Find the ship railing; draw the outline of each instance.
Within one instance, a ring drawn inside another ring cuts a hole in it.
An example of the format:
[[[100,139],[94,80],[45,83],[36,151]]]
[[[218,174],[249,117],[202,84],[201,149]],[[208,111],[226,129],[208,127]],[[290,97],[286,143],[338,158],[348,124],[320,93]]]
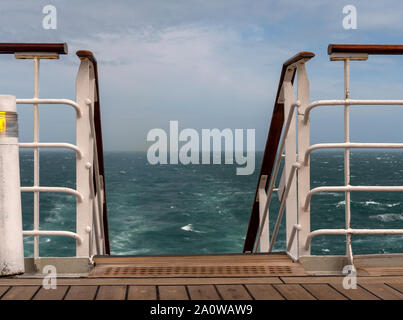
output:
[[[277,235],[277,231],[274,232],[274,236],[270,242],[269,227],[268,210],[275,190],[280,194],[281,203],[278,222],[280,221],[286,206],[287,198],[294,197],[295,189],[291,187],[293,183],[288,183],[286,188],[284,182],[280,187],[275,187],[281,160],[286,158],[290,161],[287,162],[288,178],[289,182],[293,180],[298,166],[296,163],[296,157],[294,151],[294,160],[292,162],[290,153],[292,148],[290,144],[295,144],[297,140],[291,141],[289,136],[295,136],[295,118],[299,113],[299,109],[301,105],[301,97],[305,101],[304,97],[306,89],[302,88],[303,81],[299,78],[305,77],[305,63],[315,56],[312,52],[301,52],[284,62],[282,67],[280,79],[272,115],[270,127],[267,139],[254,200],[244,246],[243,252],[255,252],[258,247],[261,252],[267,252],[272,247]],[[299,85],[299,98],[295,99],[293,89],[294,79],[297,78]],[[283,197],[284,193],[288,196]],[[282,153],[286,150],[286,154]]]
[[[350,264],[354,263],[351,242],[351,235],[403,235],[403,229],[351,229],[351,219],[350,196],[351,192],[403,192],[403,186],[350,186],[350,149],[403,149],[403,143],[355,143],[350,141],[350,119],[349,112],[350,106],[403,106],[403,100],[358,100],[350,99],[350,61],[366,61],[369,54],[403,54],[403,46],[351,45],[329,45],[329,54],[332,61],[344,61],[344,79],[345,85],[344,92],[345,100],[320,100],[309,103],[309,83],[305,67],[305,61],[299,62],[297,68],[297,99],[293,95],[293,82],[284,80],[280,84],[276,103],[284,102],[284,113],[289,115],[285,119],[280,141],[277,148],[270,150],[276,152],[274,169],[268,180],[268,175],[260,175],[257,194],[254,205],[258,204],[259,214],[259,224],[254,233],[248,233],[249,242],[245,241],[245,252],[251,251],[272,252],[284,213],[286,210],[286,253],[296,261],[302,256],[310,255],[311,240],[315,237],[321,235],[346,235],[346,256]],[[345,192],[345,229],[323,229],[310,231],[310,204],[313,195],[327,192]],[[310,156],[313,151],[321,149],[334,149],[337,148],[344,149],[344,186],[324,186],[310,189]],[[344,106],[344,143],[323,143],[310,145],[310,113],[312,109],[325,106]],[[272,237],[269,237],[269,210],[274,190],[278,192],[280,206]],[[275,186],[282,158],[284,164],[279,186]],[[272,131],[274,111],[270,131]],[[268,188],[264,188],[269,179]],[[292,74],[292,68],[287,70]],[[267,157],[266,150],[263,158]],[[297,108],[297,117],[294,113]]]
[[[0,47],[0,53],[13,53],[17,59],[32,59],[34,63],[34,97],[30,99],[16,99],[16,104],[33,105],[34,109],[34,132],[33,143],[19,143],[19,148],[32,148],[34,152],[34,186],[24,186],[20,188],[22,192],[34,192],[34,209],[33,230],[23,230],[23,236],[34,236],[34,249],[33,256],[35,260],[40,258],[39,241],[39,236],[58,236],[71,237],[76,240],[76,257],[90,257],[97,254],[110,254],[108,227],[106,199],[101,127],[100,116],[98,76],[96,59],[90,51],[78,51],[77,55],[81,61],[76,80],[76,101],[65,99],[47,99],[39,98],[39,64],[41,59],[58,59],[60,54],[67,54],[67,44],[24,44],[2,43]],[[41,186],[39,182],[40,170],[39,151],[42,148],[70,149],[76,152],[76,188]],[[52,142],[40,142],[39,135],[39,108],[40,104],[67,105],[73,107],[76,113],[76,144]],[[41,192],[64,193],[76,196],[76,231],[50,230],[40,230],[40,205],[39,196]]]

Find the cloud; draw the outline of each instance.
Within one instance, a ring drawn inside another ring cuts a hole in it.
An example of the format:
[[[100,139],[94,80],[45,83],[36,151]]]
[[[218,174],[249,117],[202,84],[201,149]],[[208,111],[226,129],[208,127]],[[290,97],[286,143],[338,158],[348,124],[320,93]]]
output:
[[[329,62],[326,49],[329,42],[384,42],[391,43],[400,41],[400,32],[403,23],[399,17],[403,4],[399,1],[372,2],[361,0],[354,1],[358,11],[358,30],[345,31],[342,27],[344,1],[309,0],[257,1],[235,0],[227,1],[175,0],[131,1],[125,0],[92,2],[56,0],[52,2],[58,13],[58,30],[42,30],[42,8],[48,1],[2,1],[0,11],[0,30],[3,42],[68,42],[70,55],[59,60],[60,66],[48,68],[41,85],[41,94],[53,92],[61,95],[67,81],[72,89],[79,60],[73,54],[76,49],[88,49],[94,52],[99,62],[100,81],[106,149],[144,149],[148,129],[167,126],[169,120],[180,120],[180,126],[199,128],[256,128],[257,148],[264,144],[282,62],[300,50],[314,51],[318,55],[309,63],[308,70],[311,77],[312,98],[339,98],[342,91],[342,69],[340,64]],[[368,63],[357,68],[358,80],[353,92],[362,96],[376,94],[375,86],[369,84],[364,75],[376,73],[380,80],[388,74],[384,66],[394,66],[386,60],[371,59]],[[20,96],[28,90],[21,90],[21,79],[9,72],[10,76],[4,88]],[[386,84],[382,89],[391,89],[394,95],[402,88],[397,85],[389,88]],[[3,58],[0,63],[4,69],[9,62]],[[58,82],[49,75],[56,74]]]

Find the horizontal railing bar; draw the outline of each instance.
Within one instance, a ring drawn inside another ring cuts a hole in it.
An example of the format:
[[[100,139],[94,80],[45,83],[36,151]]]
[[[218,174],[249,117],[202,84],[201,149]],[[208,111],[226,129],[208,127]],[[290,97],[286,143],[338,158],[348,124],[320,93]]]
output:
[[[75,151],[79,157],[80,158],[82,157],[82,153],[80,149],[75,145],[68,143],[19,143],[19,147],[22,148],[65,148],[70,149]]]
[[[335,186],[333,187],[318,187],[313,189],[308,192],[305,203],[305,209],[307,209],[311,200],[312,196],[317,193],[324,192],[403,192],[403,186]]]
[[[374,106],[378,106],[403,105],[403,100],[362,100],[346,99],[344,100],[321,100],[315,101],[308,105],[305,112],[304,117],[304,121],[305,125],[308,122],[310,111],[314,108],[321,106],[330,106],[349,105]]]
[[[263,229],[262,225],[263,226],[267,218],[267,214],[268,210],[271,200],[275,185],[278,172],[280,167],[280,163],[283,157],[282,156],[285,144],[285,140],[288,134],[291,124],[292,119],[294,116],[294,110],[300,106],[300,102],[296,100],[296,103],[292,104],[290,109],[284,130],[283,134],[279,143],[277,153],[275,160],[274,170],[272,172],[268,189],[268,194],[266,203],[264,211],[264,215],[262,221],[260,221],[259,226],[260,227],[259,236],[256,237],[254,245],[251,250],[254,251],[256,247],[256,243],[258,243]]]
[[[69,194],[74,195],[78,198],[79,201],[83,201],[84,199],[81,193],[74,189],[69,188],[65,187],[45,187],[39,186],[37,187],[22,187],[20,188],[21,192],[48,192],[65,193]]]
[[[308,234],[305,246],[307,251],[309,249],[311,242],[312,238],[316,236],[323,235],[349,235],[347,234],[356,235],[403,235],[403,229],[319,229],[321,230],[316,230]]]
[[[26,236],[64,236],[71,237],[77,240],[80,245],[83,241],[81,237],[76,233],[68,231],[54,231],[36,230],[32,230],[30,231],[23,231],[23,235]]]
[[[403,55],[403,45],[377,45],[371,44],[367,45],[355,44],[329,44],[328,49],[328,54],[339,53],[362,53],[378,55]]]
[[[75,101],[68,99],[47,99],[34,98],[30,99],[16,99],[16,103],[19,104],[56,104],[67,105],[71,106],[76,110],[77,116],[77,117],[81,117],[81,111],[80,107]]]
[[[0,43],[0,54],[11,54],[24,52],[41,53],[47,53],[68,54],[68,48],[66,43]]]
[[[308,164],[309,157],[311,152],[318,149],[322,149],[343,148],[370,148],[395,149],[403,148],[403,143],[353,143],[349,142],[347,143],[330,143],[316,144],[309,147],[305,153],[304,160],[304,166],[307,166]]]

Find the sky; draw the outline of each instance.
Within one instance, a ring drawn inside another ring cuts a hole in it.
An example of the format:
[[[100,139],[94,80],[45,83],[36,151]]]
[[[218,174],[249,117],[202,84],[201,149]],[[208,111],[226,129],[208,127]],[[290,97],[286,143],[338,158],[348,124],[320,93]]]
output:
[[[403,43],[403,2],[396,0],[383,1],[259,0],[204,1],[198,0],[98,1],[56,0],[0,0],[0,33],[2,42],[67,42],[70,53],[57,60],[41,61],[40,98],[75,98],[75,77],[80,63],[74,52],[80,49],[92,50],[98,61],[104,142],[105,151],[145,151],[151,144],[146,142],[147,133],[154,128],[169,129],[169,120],[178,120],[180,129],[193,128],[199,131],[211,128],[256,129],[256,150],[262,150],[266,139],[282,63],[299,51],[313,51],[317,56],[307,64],[311,87],[311,99],[343,99],[343,66],[341,62],[330,62],[327,53],[328,43],[399,44]],[[374,99],[401,99],[403,94],[402,56],[371,56],[367,62],[351,62],[351,98]],[[356,142],[401,142],[403,135],[403,108],[389,107],[380,109],[372,107],[351,109],[351,139]],[[33,70],[32,61],[15,60],[12,55],[0,55],[0,94],[12,94],[20,98],[33,97]],[[41,142],[75,142],[74,111],[69,107],[41,106],[40,121]],[[312,111],[311,142],[341,142],[343,138],[343,111],[341,106]],[[18,106],[20,121],[20,141],[33,141],[33,117],[32,106]],[[42,27],[43,7],[50,4],[57,8],[57,30],[47,30]],[[346,4],[357,7],[357,30],[343,29],[343,8]]]

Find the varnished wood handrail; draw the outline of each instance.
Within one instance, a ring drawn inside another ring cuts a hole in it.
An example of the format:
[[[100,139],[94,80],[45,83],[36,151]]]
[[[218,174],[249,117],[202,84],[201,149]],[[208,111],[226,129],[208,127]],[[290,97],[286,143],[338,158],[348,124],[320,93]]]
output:
[[[68,48],[66,43],[0,43],[0,54],[11,54],[24,52],[35,53],[47,53],[68,54]]]
[[[102,175],[104,192],[103,207],[103,222],[105,239],[105,248],[106,254],[110,255],[110,242],[109,237],[108,218],[107,209],[105,175],[104,165],[103,148],[102,134],[101,117],[100,106],[99,83],[97,61],[95,57],[91,51],[85,50],[80,50],[75,53],[81,59],[88,59],[93,64],[94,70],[95,81],[96,89],[96,99],[94,102],[94,120],[98,158],[99,175]],[[94,182],[94,186],[96,189],[96,185]]]
[[[330,55],[333,53],[358,53],[374,55],[403,55],[403,45],[372,45],[350,44],[330,44],[328,47],[328,54]]]
[[[243,252],[252,252],[256,239],[259,228],[260,221],[259,214],[259,204],[257,201],[258,191],[260,178],[263,174],[268,176],[265,187],[266,192],[269,185],[278,148],[284,123],[284,104],[279,102],[280,95],[286,72],[288,67],[302,60],[308,60],[316,56],[310,52],[301,52],[284,62],[282,67],[281,74],[271,120],[270,127],[264,153],[260,171],[251,214],[244,244]],[[293,70],[292,81],[294,81],[295,73],[297,71]]]

